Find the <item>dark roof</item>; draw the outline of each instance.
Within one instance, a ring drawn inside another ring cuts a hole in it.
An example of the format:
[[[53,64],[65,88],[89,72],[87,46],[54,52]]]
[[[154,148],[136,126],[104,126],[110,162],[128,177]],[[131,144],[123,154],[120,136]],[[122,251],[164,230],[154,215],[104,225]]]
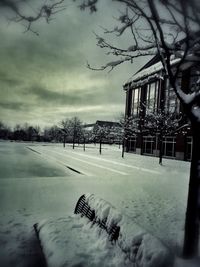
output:
[[[93,123],[91,124],[84,124],[83,127],[85,128],[92,127],[96,124]]]
[[[109,127],[107,126],[112,127],[121,127],[120,123],[116,122],[108,121],[103,121],[97,120],[95,124],[102,127]]]

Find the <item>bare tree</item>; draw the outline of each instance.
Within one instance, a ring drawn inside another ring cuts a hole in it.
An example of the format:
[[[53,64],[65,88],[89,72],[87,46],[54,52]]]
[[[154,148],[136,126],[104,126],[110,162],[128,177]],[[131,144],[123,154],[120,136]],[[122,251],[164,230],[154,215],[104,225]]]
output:
[[[181,114],[173,113],[165,113],[165,112],[161,110],[156,110],[158,111],[148,112],[144,118],[144,130],[148,132],[147,133],[158,137],[159,157],[159,164],[162,165],[163,149],[163,138],[172,134],[175,134],[176,132],[179,128],[182,118]]]
[[[183,107],[184,112],[190,120],[193,139],[193,150],[191,163],[188,199],[185,227],[185,236],[183,252],[185,257],[191,257],[197,254],[198,248],[199,231],[200,189],[200,118],[200,87],[198,82],[195,88],[191,87],[188,82],[183,88],[179,88],[177,80],[180,73],[184,73],[190,70],[192,66],[199,66],[200,60],[200,2],[196,0],[184,1],[186,0],[114,0],[122,5],[118,22],[120,24],[112,29],[105,29],[105,34],[114,34],[122,37],[124,33],[129,31],[130,37],[130,44],[125,47],[119,47],[111,43],[104,38],[96,35],[98,46],[106,50],[107,54],[118,58],[117,60],[109,62],[99,68],[92,67],[88,64],[88,68],[97,70],[112,69],[121,64],[127,62],[134,62],[135,58],[152,55],[157,55],[163,66],[164,75],[168,77],[170,85],[173,89],[181,103]],[[97,11],[96,5],[98,1],[89,1],[84,1],[83,9],[91,6],[93,11]],[[199,75],[197,67],[196,75]]]
[[[110,127],[102,125],[97,125],[99,124],[95,125],[93,130],[93,134],[95,141],[99,140],[99,154],[102,154],[102,142],[105,141],[107,142],[108,141],[107,137],[109,136],[110,131]]]
[[[11,131],[10,127],[7,126],[4,122],[0,121],[0,139],[10,139],[11,137]]]
[[[63,137],[63,147],[65,147],[65,145],[68,137],[69,138],[71,134],[71,124],[69,119],[64,119],[66,120],[62,120],[59,125],[60,131],[62,133]]]
[[[36,12],[34,9],[34,12],[29,0],[23,0],[19,1],[11,0],[0,0],[0,8],[5,8],[11,11],[12,12],[11,16],[12,17],[8,20],[20,23],[25,27],[25,32],[30,31],[37,35],[40,35],[37,31],[33,29],[32,25],[37,21],[44,19],[48,24],[54,17],[54,15],[66,9],[66,6],[63,5],[64,1],[65,0],[51,1],[43,1],[43,4],[38,5]],[[29,10],[25,12],[23,8],[24,4],[27,4]]]
[[[15,126],[12,134],[12,138],[15,140],[30,141],[39,141],[40,139],[40,127],[38,126],[34,126],[27,124],[29,123],[24,123],[24,125],[22,125],[16,124]]]
[[[62,120],[60,124],[61,125],[60,128],[62,130],[64,138],[64,147],[65,145],[66,138],[68,138],[68,141],[72,142],[73,150],[75,147],[75,142],[79,143],[80,142],[80,138],[83,136],[82,129],[82,124],[81,120],[77,117],[72,117],[74,118]]]
[[[62,140],[63,134],[58,126],[54,125],[50,127],[45,127],[43,137],[45,141],[54,142],[62,142]]]
[[[73,141],[73,150],[75,147],[75,143],[77,140],[78,145],[80,143],[80,139],[82,135],[82,124],[81,120],[77,117],[76,116],[72,118],[71,117],[70,123],[71,121],[71,133]]]
[[[84,152],[86,148],[86,143],[92,142],[91,141],[91,140],[93,136],[92,130],[91,129],[87,129],[85,126],[86,125],[82,125],[82,136],[81,136],[83,144],[83,148]]]
[[[129,149],[128,146],[128,140],[136,135],[136,134],[141,132],[140,122],[140,118],[132,116],[126,117],[123,115],[120,120],[120,123],[123,129],[122,136],[122,158],[124,158],[125,147],[126,147],[126,151],[127,153]]]

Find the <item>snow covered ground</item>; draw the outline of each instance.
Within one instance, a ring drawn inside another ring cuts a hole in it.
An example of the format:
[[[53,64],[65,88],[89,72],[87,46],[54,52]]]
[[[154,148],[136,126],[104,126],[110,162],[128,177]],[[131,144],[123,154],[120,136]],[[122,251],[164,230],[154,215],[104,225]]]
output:
[[[158,158],[125,153],[125,159],[121,158],[121,150],[116,146],[103,145],[102,155],[98,155],[98,145],[87,145],[85,153],[80,145],[73,150],[69,145],[63,148],[61,144],[16,143],[0,142],[0,209],[1,213],[0,224],[0,258],[1,266],[32,266],[37,267],[43,264],[33,229],[33,224],[44,219],[52,219],[72,215],[76,202],[81,195],[88,192],[92,193],[110,202],[122,213],[129,217],[135,223],[160,240],[174,253],[178,255],[181,253],[188,182],[190,163],[186,162],[164,159],[162,167],[158,163]]]

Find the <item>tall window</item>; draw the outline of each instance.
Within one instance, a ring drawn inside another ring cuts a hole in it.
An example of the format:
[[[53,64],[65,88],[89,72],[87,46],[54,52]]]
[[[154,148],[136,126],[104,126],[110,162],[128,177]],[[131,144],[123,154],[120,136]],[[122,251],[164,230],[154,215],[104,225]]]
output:
[[[130,136],[129,143],[129,150],[133,152],[137,151],[136,150],[136,136],[132,136],[131,138]]]
[[[165,111],[171,113],[179,113],[180,111],[180,102],[176,95],[174,91],[171,87],[169,83],[169,82],[168,78],[166,81],[165,92]],[[178,78],[177,83],[178,86],[181,86],[181,78],[182,77]]]
[[[153,154],[154,138],[153,136],[144,136],[143,139],[143,153],[146,154]]]
[[[137,88],[133,90],[132,97],[132,115],[139,115],[140,101],[140,97],[141,89],[139,88]]]
[[[163,143],[163,149],[164,147],[163,155],[167,157],[175,157],[175,146],[176,142],[175,137],[165,137]]]
[[[192,156],[192,137],[187,137],[186,142],[186,160],[191,160]]]
[[[155,111],[157,107],[158,97],[158,81],[150,83],[147,86],[147,91],[146,106],[147,110],[151,111],[151,112]]]

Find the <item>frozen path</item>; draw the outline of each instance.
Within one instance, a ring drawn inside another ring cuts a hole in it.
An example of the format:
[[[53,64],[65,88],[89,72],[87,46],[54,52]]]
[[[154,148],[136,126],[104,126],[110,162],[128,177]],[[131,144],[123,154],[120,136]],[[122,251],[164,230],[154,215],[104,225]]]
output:
[[[35,258],[30,248],[30,244],[34,243],[34,236],[32,230],[32,226],[35,222],[47,218],[63,216],[73,211],[76,202],[80,195],[87,192],[93,193],[111,203],[145,229],[160,239],[176,253],[180,253],[183,230],[188,181],[189,163],[164,159],[164,166],[159,166],[157,158],[148,157],[131,154],[125,154],[125,158],[121,159],[121,151],[115,147],[107,146],[102,150],[102,155],[98,155],[98,147],[88,147],[85,152],[80,147],[73,150],[69,145],[64,149],[61,144],[44,146],[40,144],[17,143],[6,143],[0,142],[0,166],[1,170],[0,191],[1,230],[0,237],[0,258],[8,261],[6,266],[20,266],[38,266],[37,264],[25,265],[26,261]],[[81,174],[71,171],[68,167],[83,173]]]

